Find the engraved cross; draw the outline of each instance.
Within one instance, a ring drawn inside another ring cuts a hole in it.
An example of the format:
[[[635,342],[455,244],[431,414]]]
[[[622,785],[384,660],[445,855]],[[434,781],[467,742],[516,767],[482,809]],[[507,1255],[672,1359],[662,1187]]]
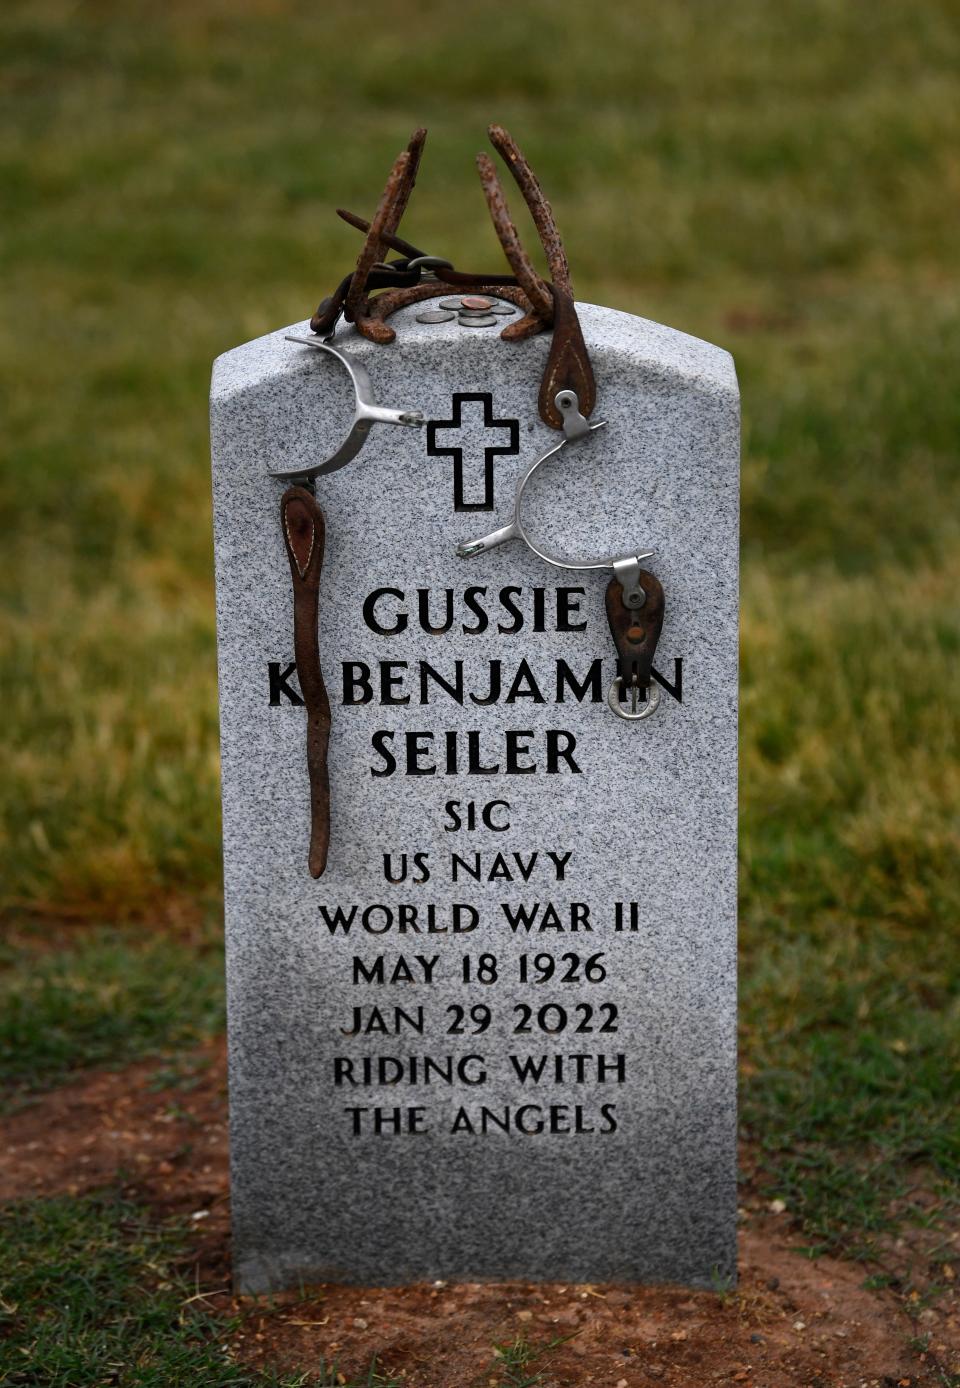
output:
[[[427,452],[429,456],[451,456],[454,463],[454,510],[459,511],[490,511],[494,509],[494,457],[519,454],[519,420],[495,419],[493,412],[493,398],[490,392],[454,393],[452,403],[452,418],[448,420],[430,420],[427,425]],[[474,421],[473,428],[464,423],[463,406],[468,402],[472,405],[482,405],[482,425],[479,430],[475,425],[480,422],[476,408],[468,412]],[[474,499],[465,499],[467,491]]]

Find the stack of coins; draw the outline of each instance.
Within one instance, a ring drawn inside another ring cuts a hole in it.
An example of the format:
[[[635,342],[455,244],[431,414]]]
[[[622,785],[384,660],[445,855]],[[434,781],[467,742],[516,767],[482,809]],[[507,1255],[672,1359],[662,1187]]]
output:
[[[494,300],[481,296],[463,296],[460,301],[460,308],[458,314],[459,326],[477,328],[495,326],[497,321],[491,310],[494,306]]]
[[[439,309],[422,311],[416,315],[416,321],[423,323],[438,323],[452,320],[455,316],[460,326],[474,328],[492,327],[496,325],[498,316],[514,314],[515,310],[508,304],[482,296],[469,295],[440,301]]]

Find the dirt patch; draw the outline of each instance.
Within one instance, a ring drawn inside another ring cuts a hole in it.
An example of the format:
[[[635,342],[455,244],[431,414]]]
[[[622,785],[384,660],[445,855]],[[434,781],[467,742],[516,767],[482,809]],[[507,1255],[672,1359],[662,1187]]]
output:
[[[0,1201],[55,1194],[77,1195],[113,1186],[146,1203],[160,1215],[185,1216],[196,1230],[196,1258],[209,1285],[229,1286],[229,1239],[227,1115],[224,1043],[208,1045],[171,1065],[147,1061],[116,1072],[94,1072],[56,1090],[35,1097],[3,1120],[3,1140],[0,1146]]]
[[[746,1388],[869,1388],[944,1383],[943,1373],[960,1373],[960,1311],[952,1283],[938,1290],[933,1305],[911,1303],[914,1291],[868,1290],[862,1285],[870,1269],[829,1259],[810,1261],[790,1247],[797,1241],[786,1217],[770,1214],[762,1197],[749,1198],[741,1235],[740,1283],[736,1294],[692,1293],[686,1289],[552,1284],[435,1284],[383,1289],[327,1286],[264,1303],[230,1296],[226,1097],[223,1045],[218,1043],[170,1067],[146,1062],[121,1072],[92,1074],[30,1103],[6,1119],[0,1162],[0,1200],[59,1193],[78,1194],[116,1184],[160,1214],[186,1217],[196,1240],[191,1259],[212,1308],[241,1314],[231,1347],[239,1361],[303,1372],[335,1360],[344,1375],[365,1371],[371,1359],[415,1388],[470,1388],[509,1382],[493,1346],[523,1340],[539,1352],[524,1372],[545,1388],[590,1384],[621,1388],[740,1383]]]
[[[528,1372],[542,1372],[542,1385],[608,1385],[612,1388],[713,1383],[765,1386],[886,1384],[936,1382],[929,1365],[906,1345],[904,1324],[892,1302],[861,1289],[862,1273],[839,1264],[811,1264],[765,1237],[747,1233],[741,1248],[741,1284],[737,1295],[726,1298],[679,1289],[550,1284],[444,1285],[388,1289],[325,1288],[321,1296],[260,1317],[253,1313],[235,1339],[238,1352],[249,1361],[303,1369],[321,1353],[348,1372],[360,1370],[376,1352],[381,1366],[420,1388],[501,1383],[492,1346],[512,1342],[521,1334],[537,1348],[563,1341],[534,1360]]]

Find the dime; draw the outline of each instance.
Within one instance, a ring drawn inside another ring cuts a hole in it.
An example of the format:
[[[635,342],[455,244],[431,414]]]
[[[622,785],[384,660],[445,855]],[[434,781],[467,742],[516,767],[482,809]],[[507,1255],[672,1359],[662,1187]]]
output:
[[[449,311],[435,310],[422,311],[416,315],[416,322],[426,324],[432,324],[450,321],[455,317],[454,313]]]
[[[501,302],[496,302],[489,308],[489,313],[497,315],[511,315],[516,312],[515,308],[511,305]]]
[[[473,328],[479,328],[493,326],[497,326],[497,318],[492,315],[481,315],[478,313],[470,313],[472,314],[461,313],[458,320],[460,325]]]
[[[455,312],[461,309],[462,305],[461,299],[446,299],[440,301],[439,307],[444,310],[450,310]]]

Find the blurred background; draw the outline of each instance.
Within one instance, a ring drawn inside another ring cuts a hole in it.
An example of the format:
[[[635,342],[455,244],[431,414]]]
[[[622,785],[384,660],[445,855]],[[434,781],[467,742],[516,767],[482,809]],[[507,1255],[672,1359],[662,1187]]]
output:
[[[949,0],[800,0],[583,5],[570,0],[413,0],[405,6],[293,0],[7,0],[3,7],[2,263],[2,692],[0,1066],[16,1102],[79,1067],[180,1051],[222,1027],[216,695],[206,395],[214,355],[308,314],[354,261],[360,240],[332,208],[371,214],[392,160],[419,122],[431,129],[420,180],[402,228],[411,240],[462,264],[496,267],[499,257],[472,163],[492,119],[511,129],[540,175],[566,240],[578,297],[643,314],[732,350],[743,393],[742,1040],[747,1164],[799,1221],[810,1247],[861,1255],[906,1219],[938,1219],[957,1171],[958,773],[960,261],[960,10]]]

